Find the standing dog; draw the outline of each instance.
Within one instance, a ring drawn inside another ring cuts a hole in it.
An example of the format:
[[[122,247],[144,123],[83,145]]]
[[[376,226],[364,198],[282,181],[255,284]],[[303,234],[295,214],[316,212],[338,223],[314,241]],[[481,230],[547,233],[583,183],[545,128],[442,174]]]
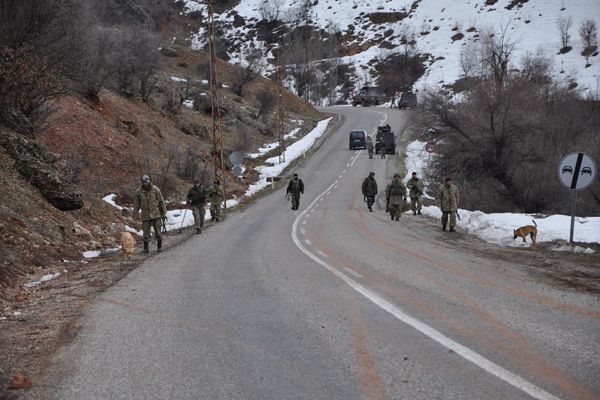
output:
[[[131,259],[132,255],[134,254],[135,246],[135,240],[130,232],[122,232],[121,239],[123,255],[124,259]]]
[[[524,243],[525,241],[526,243],[526,237],[529,235],[534,245],[536,243],[537,229],[537,225],[536,223],[533,219],[532,221],[534,225],[527,225],[514,230],[514,236],[513,240],[517,238],[518,237],[522,237]]]

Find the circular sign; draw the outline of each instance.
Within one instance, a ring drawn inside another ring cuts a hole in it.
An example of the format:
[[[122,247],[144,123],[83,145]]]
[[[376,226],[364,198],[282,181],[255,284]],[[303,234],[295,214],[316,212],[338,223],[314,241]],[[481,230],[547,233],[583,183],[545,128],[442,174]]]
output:
[[[425,146],[425,151],[429,153],[430,153],[434,152],[435,148],[435,143],[433,142],[427,142]]]
[[[597,171],[595,162],[592,158],[583,153],[573,153],[564,157],[561,161],[558,168],[558,174],[562,184],[568,188],[575,190],[579,190],[587,188],[595,179]]]
[[[244,155],[243,152],[239,151],[234,151],[229,155],[229,159],[230,161],[233,165],[237,165],[242,164],[244,159]]]

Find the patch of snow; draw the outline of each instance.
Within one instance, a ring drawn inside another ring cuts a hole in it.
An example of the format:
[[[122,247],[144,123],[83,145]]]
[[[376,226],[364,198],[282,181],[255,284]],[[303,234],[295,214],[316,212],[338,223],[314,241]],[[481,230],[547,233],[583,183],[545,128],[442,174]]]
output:
[[[194,105],[194,101],[192,100],[187,99],[183,101],[182,105],[187,108],[192,109]]]
[[[114,200],[116,196],[116,194],[110,194],[101,199],[103,200],[103,201],[120,210],[122,210],[124,207],[118,205]]]
[[[86,251],[83,253],[83,257],[87,259],[95,258],[100,256],[102,251],[96,250],[92,251]]]
[[[178,82],[187,82],[187,79],[174,76],[172,76],[169,78],[173,81]]]
[[[49,281],[54,279],[60,276],[62,274],[58,272],[57,273],[49,274],[43,276],[37,280],[27,283],[23,285],[24,287],[29,288],[40,285],[41,283]]]

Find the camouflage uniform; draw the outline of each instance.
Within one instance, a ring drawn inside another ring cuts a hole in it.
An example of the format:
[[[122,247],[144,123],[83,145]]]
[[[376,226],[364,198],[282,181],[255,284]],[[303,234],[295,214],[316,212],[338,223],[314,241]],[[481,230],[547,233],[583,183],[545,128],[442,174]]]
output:
[[[367,148],[369,159],[371,159],[373,158],[373,154],[374,148],[371,138],[368,138],[367,141]]]
[[[385,159],[386,157],[386,147],[385,142],[380,142],[379,151],[380,149],[381,159]]]
[[[454,231],[454,227],[456,224],[456,213],[458,209],[459,201],[459,192],[456,186],[450,181],[441,185],[439,189],[439,196],[438,203],[439,207],[442,212],[442,227],[445,232],[448,221],[448,216],[450,216],[450,231]]]
[[[207,193],[205,189],[202,184],[195,183],[189,190],[187,194],[187,200],[188,204],[191,204],[192,212],[194,219],[196,229],[196,233],[201,233],[201,229],[204,223],[205,209],[205,205]]]
[[[406,186],[409,191],[409,196],[411,201],[410,205],[413,212],[413,215],[417,214],[421,214],[422,202],[422,198],[424,191],[424,185],[423,181],[417,178],[415,173],[412,178],[407,181]]]
[[[369,211],[372,211],[372,205],[374,204],[376,193],[377,195],[378,190],[376,181],[374,177],[374,172],[371,172],[368,177],[365,178],[362,184],[362,193],[367,203]]]
[[[154,228],[158,251],[162,250],[161,221],[165,218],[166,210],[164,200],[161,192],[159,188],[151,184],[149,178],[146,181],[147,175],[142,178],[142,185],[136,190],[133,208],[133,214],[136,216],[141,209],[144,248],[144,252],[148,252],[148,246],[151,236],[151,229]]]
[[[401,216],[402,208],[403,204],[406,199],[406,187],[400,179],[400,174],[395,174],[392,182],[387,186],[386,191],[386,208],[390,213],[392,220],[396,219],[397,222]]]
[[[298,210],[300,198],[301,194],[303,194],[304,188],[303,181],[298,178],[297,174],[294,174],[294,178],[289,182],[286,192],[288,194],[291,196],[292,205],[291,210]]]
[[[210,191],[210,197],[211,205],[210,209],[211,219],[213,221],[219,222],[219,219],[221,215],[221,204],[223,200],[223,192],[219,181],[215,181],[213,186]]]

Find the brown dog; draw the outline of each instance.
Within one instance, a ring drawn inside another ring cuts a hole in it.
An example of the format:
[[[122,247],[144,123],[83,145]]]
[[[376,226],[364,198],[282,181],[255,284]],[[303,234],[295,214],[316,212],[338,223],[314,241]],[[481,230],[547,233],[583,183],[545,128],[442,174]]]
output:
[[[527,225],[514,230],[514,240],[518,237],[522,237],[524,243],[525,241],[526,243],[526,237],[529,235],[534,245],[536,243],[537,229],[537,225],[536,223],[533,219],[532,221],[534,225]]]
[[[130,232],[122,232],[121,239],[123,255],[124,259],[131,259],[132,255],[134,254],[135,246],[135,240]]]

